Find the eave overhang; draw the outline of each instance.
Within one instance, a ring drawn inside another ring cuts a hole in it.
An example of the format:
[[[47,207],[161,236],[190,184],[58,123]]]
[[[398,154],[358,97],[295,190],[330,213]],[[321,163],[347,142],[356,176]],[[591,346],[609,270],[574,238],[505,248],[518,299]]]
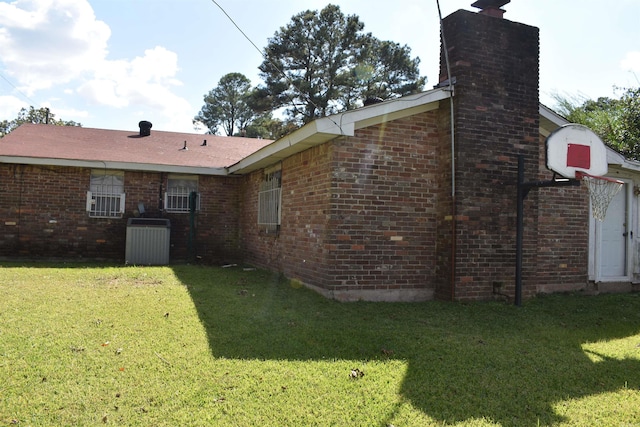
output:
[[[570,123],[570,122],[547,107],[540,103],[539,112],[540,110],[540,134],[546,137],[552,132],[559,127]],[[606,145],[607,161],[608,165],[614,165],[626,170],[640,171],[640,162],[634,160],[628,159],[622,154]]]
[[[356,130],[399,119],[438,108],[440,101],[449,98],[450,94],[448,88],[439,88],[433,90],[380,103],[315,120],[292,133],[272,143],[228,167],[228,174],[233,175],[241,175],[270,166],[292,155],[322,144],[341,136],[353,136]]]
[[[4,155],[0,157],[0,163],[29,165],[71,167],[139,171],[190,174],[220,176],[227,176],[227,169],[223,167],[219,168],[154,164],[128,162],[124,162],[93,160],[83,160],[52,158],[40,158],[21,156],[8,156]]]

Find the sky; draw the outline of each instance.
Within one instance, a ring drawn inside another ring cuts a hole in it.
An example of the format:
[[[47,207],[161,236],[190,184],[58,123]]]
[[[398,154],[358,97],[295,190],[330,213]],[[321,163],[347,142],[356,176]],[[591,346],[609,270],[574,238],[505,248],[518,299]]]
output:
[[[320,10],[329,3],[338,4],[345,15],[357,14],[367,30],[380,40],[390,40],[410,47],[412,55],[420,58],[421,74],[427,77],[427,90],[437,83],[440,50],[438,7],[436,0],[154,0],[0,0],[0,121],[14,119],[21,107],[49,107],[58,119],[73,120],[86,127],[136,131],[140,120],[152,121],[154,130],[202,133],[207,129],[194,129],[192,119],[202,107],[204,95],[216,86],[221,77],[230,72],[241,72],[256,85],[261,83],[258,68],[262,60],[260,51],[279,28],[287,25],[293,16],[305,10]],[[614,87],[640,87],[640,0],[513,0],[505,6],[505,19],[538,27],[540,31],[540,101],[551,107],[555,106],[554,94],[575,98],[619,97],[620,91]],[[472,0],[440,0],[441,15],[446,16],[460,9],[475,11]],[[236,28],[222,10],[232,18],[245,35]]]

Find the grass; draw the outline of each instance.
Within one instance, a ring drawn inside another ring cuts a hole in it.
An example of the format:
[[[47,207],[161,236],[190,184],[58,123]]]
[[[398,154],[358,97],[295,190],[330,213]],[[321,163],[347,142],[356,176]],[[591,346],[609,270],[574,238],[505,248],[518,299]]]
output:
[[[325,299],[308,290],[294,286],[267,272],[194,266],[154,267],[122,267],[79,264],[20,264],[0,263],[0,425],[38,426],[65,425],[200,426],[536,426],[640,426],[640,297],[632,294],[589,297],[563,295],[537,298],[519,308],[502,303],[340,303]]]

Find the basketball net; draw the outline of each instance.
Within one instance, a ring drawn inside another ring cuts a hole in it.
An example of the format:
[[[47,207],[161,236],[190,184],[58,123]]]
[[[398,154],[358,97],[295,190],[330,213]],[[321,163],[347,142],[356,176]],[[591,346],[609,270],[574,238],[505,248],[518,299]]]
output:
[[[616,195],[624,186],[625,182],[609,178],[589,175],[583,172],[577,171],[576,174],[576,178],[582,181],[587,187],[590,197],[593,217],[600,221],[604,221],[609,204]]]

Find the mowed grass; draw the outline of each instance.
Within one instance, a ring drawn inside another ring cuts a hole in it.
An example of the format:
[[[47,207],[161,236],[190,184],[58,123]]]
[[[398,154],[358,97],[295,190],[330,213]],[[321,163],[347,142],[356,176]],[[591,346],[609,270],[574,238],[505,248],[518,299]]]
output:
[[[0,425],[46,426],[85,425],[182,426],[539,426],[640,426],[640,297],[633,294],[590,297],[567,295],[536,298],[518,308],[506,303],[338,303],[296,286],[268,272],[185,265],[169,267],[127,267],[78,264],[20,264],[0,263]]]

